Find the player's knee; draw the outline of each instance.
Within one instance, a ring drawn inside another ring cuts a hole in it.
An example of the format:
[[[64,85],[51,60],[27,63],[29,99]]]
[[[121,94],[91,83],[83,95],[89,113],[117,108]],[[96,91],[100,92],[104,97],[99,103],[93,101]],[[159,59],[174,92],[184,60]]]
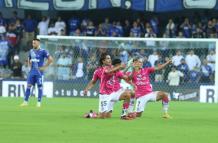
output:
[[[132,98],[134,98],[135,97],[135,93],[132,91],[130,91],[131,97]]]
[[[162,101],[166,103],[170,102],[169,101],[168,95],[167,94],[163,94]]]

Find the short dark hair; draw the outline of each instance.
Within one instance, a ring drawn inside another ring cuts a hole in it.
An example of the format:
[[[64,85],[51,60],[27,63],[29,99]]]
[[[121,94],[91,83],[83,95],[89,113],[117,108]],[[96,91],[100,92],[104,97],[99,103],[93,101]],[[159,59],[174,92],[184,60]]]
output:
[[[34,38],[33,41],[36,41],[40,42],[40,39],[36,38]]]
[[[117,58],[118,59],[114,59],[112,62],[112,65],[121,64],[121,60]]]
[[[106,58],[106,56],[110,55],[106,53],[103,53],[100,57],[99,62],[99,66],[103,66],[103,62]]]

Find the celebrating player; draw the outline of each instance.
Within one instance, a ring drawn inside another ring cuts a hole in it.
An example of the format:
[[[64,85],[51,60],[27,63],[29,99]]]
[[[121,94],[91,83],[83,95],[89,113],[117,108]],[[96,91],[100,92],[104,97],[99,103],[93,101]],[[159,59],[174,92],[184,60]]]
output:
[[[141,116],[148,101],[157,101],[162,100],[163,110],[163,118],[171,118],[169,114],[168,113],[168,105],[169,103],[168,94],[162,91],[152,91],[152,87],[150,82],[149,75],[154,72],[160,70],[164,68],[171,63],[171,60],[170,60],[165,63],[154,68],[155,67],[147,68],[142,68],[143,63],[143,59],[142,59],[138,57],[133,60],[133,65],[134,69],[131,76],[132,76],[132,81],[135,88],[136,106],[136,113],[137,117],[141,117]]]
[[[119,59],[114,59],[112,63],[113,65],[113,66],[109,64],[109,61],[112,59],[106,59],[104,64],[108,65],[104,67],[101,78],[100,87],[100,104],[101,106],[99,110],[106,113],[112,109],[114,104],[111,104],[111,103],[123,100],[124,101],[123,106],[122,112],[121,119],[128,120],[133,119],[129,117],[128,118],[127,112],[129,105],[130,99],[132,95],[130,90],[127,90],[121,87],[120,84],[120,79],[130,80],[129,79],[129,77],[125,75],[124,74],[120,69],[122,69],[126,66],[123,64],[121,64],[121,60]]]
[[[98,80],[100,81],[101,80],[101,76],[103,71],[103,67],[106,65],[104,63],[105,59],[110,58],[110,55],[103,53],[105,54],[102,54],[99,61],[99,65],[100,65],[95,71],[93,75],[92,79],[88,84],[84,90],[84,95],[87,95],[88,91],[95,85]],[[99,116],[100,117],[104,118],[106,116],[105,113],[101,113],[100,111]],[[107,114],[107,117],[111,117],[111,113],[109,111]],[[100,102],[99,104],[99,109],[100,107]],[[110,63],[111,65],[111,60]],[[87,115],[89,115],[88,113]],[[100,99],[100,96],[99,97]]]
[[[41,101],[43,94],[43,71],[48,68],[48,66],[52,63],[53,59],[46,50],[40,48],[40,40],[38,39],[33,39],[32,42],[33,49],[31,49],[29,53],[28,62],[31,67],[30,71],[27,78],[27,86],[25,94],[24,102],[20,105],[22,106],[26,106],[28,105],[28,101],[30,94],[31,87],[37,84],[38,88],[38,98],[37,107],[41,107]],[[47,59],[47,61],[45,65],[44,64],[44,60]]]

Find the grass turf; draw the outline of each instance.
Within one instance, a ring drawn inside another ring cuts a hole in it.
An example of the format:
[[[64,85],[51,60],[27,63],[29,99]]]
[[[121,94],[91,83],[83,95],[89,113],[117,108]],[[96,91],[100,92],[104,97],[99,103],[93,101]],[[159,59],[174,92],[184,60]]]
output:
[[[21,98],[0,98],[0,142],[3,143],[123,143],[176,143],[212,143],[217,142],[218,126],[218,104],[204,104],[193,102],[170,102],[170,112],[173,117],[171,120],[161,119],[161,103],[149,103],[142,117],[135,120],[127,121],[120,120],[119,117],[121,110],[121,104],[119,103],[115,105],[115,110],[111,119],[85,119],[81,116],[90,109],[97,110],[98,99],[64,98],[43,99],[42,109],[35,106],[37,100],[32,98],[31,97],[29,107],[18,107],[22,100]]]

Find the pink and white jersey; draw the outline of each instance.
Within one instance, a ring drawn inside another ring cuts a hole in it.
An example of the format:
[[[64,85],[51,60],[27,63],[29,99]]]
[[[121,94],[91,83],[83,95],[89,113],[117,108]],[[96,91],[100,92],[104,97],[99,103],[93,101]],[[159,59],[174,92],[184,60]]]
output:
[[[133,81],[133,83],[136,87],[135,93],[135,97],[138,98],[142,96],[146,95],[151,92],[152,92],[152,87],[150,83],[150,80],[149,75],[155,71],[155,68],[151,67],[152,68],[143,68],[138,71],[139,72],[134,71],[133,74],[132,83]]]
[[[93,75],[92,80],[96,81],[101,79],[101,76],[103,71],[103,67],[98,67],[95,71]]]
[[[121,88],[120,83],[120,78],[124,76],[124,74],[120,71],[113,73],[107,74],[106,71],[111,68],[113,67],[111,66],[107,66],[109,67],[104,67],[104,69],[101,77],[100,88],[100,94],[106,94],[108,95],[112,93],[112,92],[116,92],[117,91]]]

